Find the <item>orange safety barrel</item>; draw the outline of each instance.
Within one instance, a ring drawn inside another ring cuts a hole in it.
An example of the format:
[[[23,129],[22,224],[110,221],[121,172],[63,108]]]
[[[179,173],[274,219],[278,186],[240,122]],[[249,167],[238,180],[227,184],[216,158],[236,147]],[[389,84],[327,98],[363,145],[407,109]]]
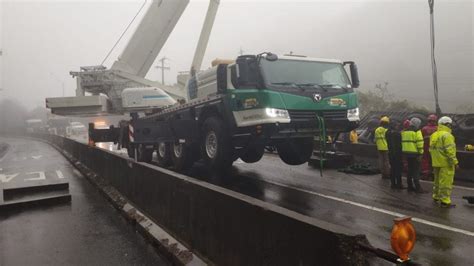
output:
[[[416,233],[413,225],[411,222],[411,217],[403,217],[394,219],[394,223],[391,234],[391,246],[395,253],[399,256],[399,260],[403,262],[409,260],[408,256],[413,249],[416,241]]]

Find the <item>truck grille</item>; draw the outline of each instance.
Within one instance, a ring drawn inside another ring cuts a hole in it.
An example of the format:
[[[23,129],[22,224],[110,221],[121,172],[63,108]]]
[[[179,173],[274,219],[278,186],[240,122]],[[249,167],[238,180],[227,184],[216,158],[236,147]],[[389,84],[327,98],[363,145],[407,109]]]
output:
[[[290,117],[293,122],[308,121],[315,121],[316,119],[316,112],[314,111],[289,110]],[[324,111],[322,112],[322,116],[327,120],[338,120],[347,119],[347,111],[345,110],[331,110],[329,111]]]
[[[293,110],[289,110],[290,117],[293,122],[304,121],[308,121],[310,120],[315,121],[316,119],[316,112],[312,111],[307,111]]]
[[[334,110],[330,111],[325,111],[323,112],[323,116],[326,120],[329,119],[336,120],[347,119],[347,111],[345,110]]]

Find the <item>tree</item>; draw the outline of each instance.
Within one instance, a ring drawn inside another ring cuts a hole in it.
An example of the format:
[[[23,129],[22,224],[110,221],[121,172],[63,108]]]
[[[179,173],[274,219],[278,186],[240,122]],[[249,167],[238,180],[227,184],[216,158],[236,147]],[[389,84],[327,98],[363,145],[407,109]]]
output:
[[[360,108],[361,116],[364,116],[373,111],[409,111],[421,113],[429,113],[429,110],[422,106],[415,105],[415,104],[405,99],[401,100],[395,98],[388,88],[389,83],[387,82],[376,84],[374,89],[366,92],[358,92],[359,104]]]

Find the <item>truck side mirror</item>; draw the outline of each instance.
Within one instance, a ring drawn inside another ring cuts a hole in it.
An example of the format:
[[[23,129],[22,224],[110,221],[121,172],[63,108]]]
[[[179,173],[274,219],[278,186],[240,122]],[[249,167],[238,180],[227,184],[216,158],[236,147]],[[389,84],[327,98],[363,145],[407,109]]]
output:
[[[348,62],[344,62],[344,65],[349,64],[350,70],[351,79],[352,83],[352,87],[354,88],[358,88],[360,84],[359,78],[357,65],[354,62],[350,61]]]
[[[237,67],[237,75],[238,83],[241,84],[247,84],[249,81],[249,66],[246,60],[242,60],[241,62],[238,62]]]
[[[228,65],[226,64],[219,64],[217,68],[217,73],[216,71],[217,77],[217,92],[220,93],[225,93],[225,92],[227,89],[227,69]]]

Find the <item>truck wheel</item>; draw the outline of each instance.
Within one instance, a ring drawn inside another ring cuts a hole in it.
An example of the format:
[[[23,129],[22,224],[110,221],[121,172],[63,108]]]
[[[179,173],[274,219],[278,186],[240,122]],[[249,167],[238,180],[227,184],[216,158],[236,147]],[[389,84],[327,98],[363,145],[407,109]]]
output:
[[[253,163],[257,162],[263,157],[264,151],[265,150],[263,145],[258,145],[250,147],[240,156],[241,160],[247,163]]]
[[[147,149],[145,145],[140,144],[138,147],[137,152],[137,161],[140,162],[144,162],[149,163],[152,161],[153,153],[153,149]]]
[[[169,143],[161,142],[158,144],[157,153],[157,161],[158,165],[162,167],[166,167],[170,165],[171,163],[171,146]]]
[[[171,147],[173,147],[172,151],[170,151],[173,164],[175,170],[178,171],[184,171],[188,169],[192,166],[194,162],[193,158],[192,149],[188,145],[180,143],[176,143]]]
[[[313,150],[313,138],[299,138],[297,139],[289,139],[283,142],[276,144],[279,156],[286,164],[293,165],[298,165],[306,163],[310,158],[312,154]]]
[[[216,117],[211,117],[206,119],[203,125],[202,130],[201,148],[202,156],[206,164],[211,170],[219,172],[224,171],[230,168],[233,162],[233,148],[231,144],[231,139],[227,130],[222,120]]]

